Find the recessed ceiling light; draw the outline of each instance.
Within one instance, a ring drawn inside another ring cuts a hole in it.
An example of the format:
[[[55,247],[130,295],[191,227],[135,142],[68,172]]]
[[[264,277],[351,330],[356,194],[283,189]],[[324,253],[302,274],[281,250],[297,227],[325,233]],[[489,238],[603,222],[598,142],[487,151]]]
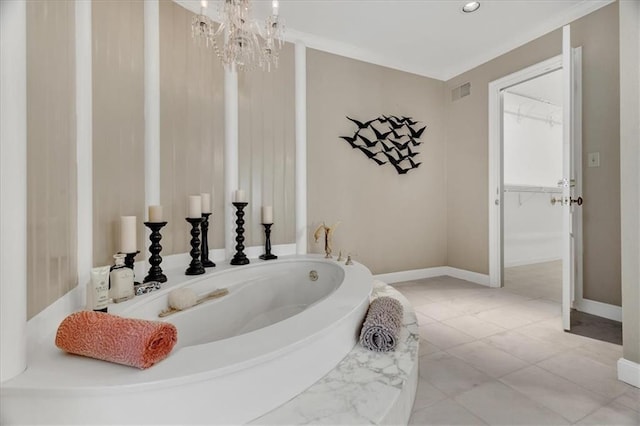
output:
[[[475,11],[478,10],[480,6],[480,2],[476,1],[466,3],[462,8],[462,11],[466,13],[470,13]]]

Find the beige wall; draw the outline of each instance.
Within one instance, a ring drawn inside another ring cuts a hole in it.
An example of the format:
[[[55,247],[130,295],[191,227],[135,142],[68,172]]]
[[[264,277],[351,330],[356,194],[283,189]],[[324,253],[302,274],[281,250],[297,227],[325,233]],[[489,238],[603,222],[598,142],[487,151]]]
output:
[[[239,187],[246,190],[249,204],[245,212],[245,246],[259,246],[264,244],[264,229],[261,224],[261,207],[265,205],[273,205],[274,223],[271,236],[271,244],[282,244],[295,243],[295,113],[294,90],[294,46],[287,42],[280,53],[278,69],[267,72],[261,70],[238,73],[239,105]]]
[[[144,169],[144,82],[143,1],[92,1],[92,14],[93,126],[93,261],[95,266],[113,264],[113,256],[119,249],[119,224],[121,215],[134,215],[138,217],[137,229],[138,233],[137,248],[144,253],[145,245],[145,231],[142,222],[145,216]]]
[[[376,274],[446,265],[446,210],[445,128],[443,104],[443,82],[398,71],[314,50],[307,49],[308,222],[310,235],[323,220],[329,225],[337,221],[342,221],[335,233],[334,251],[353,252],[357,260],[364,263]],[[421,138],[424,143],[419,146],[421,166],[401,176],[389,165],[379,166],[349,146],[338,136],[354,134],[353,124],[346,119],[345,115],[361,120],[369,120],[382,114],[390,114],[411,116],[429,126]],[[314,243],[310,236],[309,251],[322,252],[322,245]]]
[[[73,2],[29,1],[27,5],[27,212],[27,313],[29,319],[77,285],[76,202],[75,133],[75,27],[74,22],[75,10]]]
[[[572,23],[572,45],[583,47],[583,131],[584,239],[584,298],[620,306],[620,247],[619,172],[618,4],[614,3]],[[488,86],[489,82],[556,55],[561,52],[561,30],[557,30],[447,81],[446,103],[448,136],[447,167],[448,265],[481,273],[488,273]],[[471,82],[471,95],[457,101],[451,101],[450,90],[466,82]],[[586,157],[588,152],[600,152],[601,164],[600,168],[586,168]]]
[[[624,359],[640,364],[640,284],[640,224],[640,145],[639,141],[640,127],[640,3],[627,1],[620,4],[620,74],[621,101],[620,105],[621,137],[621,165],[622,255],[622,292]]]
[[[210,219],[209,238],[209,249],[222,248],[224,244],[224,136],[224,90],[223,69],[212,49],[194,42],[191,35],[191,20],[194,14],[171,1],[160,1],[160,96],[161,202],[165,219],[169,222],[162,232],[163,255],[186,252],[190,250],[190,226],[186,221],[188,196],[203,193],[213,193],[213,215]]]

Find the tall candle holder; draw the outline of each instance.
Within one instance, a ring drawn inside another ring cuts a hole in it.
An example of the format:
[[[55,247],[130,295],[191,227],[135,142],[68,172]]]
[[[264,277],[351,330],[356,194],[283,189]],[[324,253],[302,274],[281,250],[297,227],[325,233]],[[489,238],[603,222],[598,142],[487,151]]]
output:
[[[125,254],[125,266],[133,270],[134,270],[134,264],[136,255],[140,253],[139,249],[138,251],[130,253],[126,253],[118,252],[124,254]],[[136,281],[134,281],[134,285],[139,285],[140,283]]]
[[[260,255],[259,258],[263,260],[273,260],[278,258],[278,256],[271,253],[271,243],[270,239],[271,229],[273,223],[263,223],[265,230],[265,254]]]
[[[143,280],[144,283],[154,281],[163,283],[167,281],[167,277],[163,273],[162,269],[160,265],[162,261],[160,254],[162,247],[160,244],[162,237],[160,231],[168,222],[144,222],[144,225],[148,227],[151,231],[150,238],[151,243],[149,247],[149,251],[151,255],[149,258],[150,267],[147,275]]]
[[[245,247],[244,247],[243,243],[245,239],[244,236],[244,209],[248,204],[247,202],[235,202],[231,203],[236,207],[236,247],[235,245],[236,252],[234,256],[230,262],[230,264],[235,265],[243,265],[251,263],[243,251]]]
[[[203,220],[201,216],[200,218],[186,218],[186,221],[190,223],[192,227],[191,232],[191,239],[190,243],[192,247],[190,253],[192,259],[189,266],[184,273],[187,275],[197,275],[204,274],[205,270],[200,259],[200,225]]]
[[[208,237],[209,217],[212,213],[202,213],[203,219],[201,225],[202,232],[201,253],[201,262],[204,268],[211,267],[216,267],[215,263],[209,259]]]

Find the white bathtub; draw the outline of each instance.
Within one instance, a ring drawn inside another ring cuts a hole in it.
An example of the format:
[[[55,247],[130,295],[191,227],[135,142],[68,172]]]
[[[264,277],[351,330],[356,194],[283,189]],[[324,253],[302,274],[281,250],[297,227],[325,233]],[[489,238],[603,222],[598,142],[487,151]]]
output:
[[[53,336],[29,359],[27,372],[1,385],[2,408],[1,423],[154,423],[217,423],[234,424],[245,423],[274,409],[309,387],[334,367],[354,347],[361,322],[367,309],[372,283],[371,273],[362,265],[347,266],[313,256],[301,256],[277,261],[259,262],[241,267],[221,266],[218,271],[178,284],[168,285],[161,290],[119,305],[110,305],[110,312],[124,316],[157,320],[157,313],[167,307],[168,291],[178,287],[191,287],[200,295],[221,287],[229,288],[229,295],[164,318],[178,327],[178,344],[169,357],[147,371],[65,354],[53,346]],[[170,283],[186,277],[178,273],[169,275]],[[308,274],[314,269],[320,278],[312,282]]]

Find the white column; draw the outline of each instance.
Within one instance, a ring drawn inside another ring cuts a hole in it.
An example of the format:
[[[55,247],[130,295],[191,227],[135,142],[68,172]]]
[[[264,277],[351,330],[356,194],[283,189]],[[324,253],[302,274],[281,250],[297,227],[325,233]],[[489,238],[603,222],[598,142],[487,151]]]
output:
[[[638,213],[640,206],[640,145],[638,138],[640,131],[640,7],[637,2],[621,1],[619,5],[620,29],[620,162],[621,184],[621,260],[623,343],[623,357],[618,362],[618,378],[636,387],[640,387],[640,265],[638,261],[640,257],[640,219]]]
[[[295,186],[295,206],[296,228],[296,254],[307,254],[307,156],[306,101],[306,46],[300,42],[296,42],[295,47],[295,128],[296,154],[295,177],[296,181]]]
[[[144,5],[144,49],[145,59],[144,63],[145,105],[145,206],[160,204],[160,172],[161,168],[160,139],[160,53],[159,0],[145,0]],[[145,259],[149,259],[150,255],[148,244],[144,244]],[[150,236],[150,230],[146,229],[145,236]]]
[[[235,247],[235,209],[232,204],[233,198],[233,193],[238,187],[239,177],[238,173],[239,169],[238,164],[238,78],[236,69],[229,70],[225,68],[224,92],[225,114],[225,163],[224,161],[225,182],[224,186],[225,202],[224,215],[225,213],[225,246],[226,258],[230,259],[233,255]]]
[[[92,22],[92,7],[90,1],[77,1],[75,5],[76,61],[76,145],[77,167],[77,257],[78,279],[80,287],[80,302],[84,301],[85,284],[90,280],[90,271],[93,266],[93,238],[92,188],[93,184],[92,165]]]
[[[24,0],[1,2],[0,24],[0,333],[2,340],[0,347],[0,382],[7,381],[22,372],[26,367],[26,306],[27,270],[26,266],[27,244],[27,188],[26,184],[27,170],[26,90],[26,5]]]
[[[159,4],[158,0],[145,0],[144,5],[144,42],[145,62],[144,66],[145,84],[145,197],[147,206],[160,203],[160,78],[159,69],[160,55]]]

